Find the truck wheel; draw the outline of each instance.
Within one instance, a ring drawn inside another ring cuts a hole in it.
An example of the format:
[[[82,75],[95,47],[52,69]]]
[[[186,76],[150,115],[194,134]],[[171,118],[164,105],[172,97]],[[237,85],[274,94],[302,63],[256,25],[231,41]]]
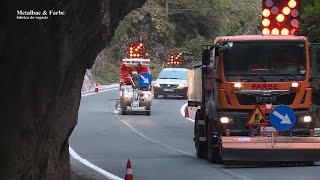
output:
[[[208,155],[208,160],[210,163],[214,163],[218,164],[222,163],[221,155],[220,151],[221,153],[220,143],[216,141],[218,140],[216,138],[215,140],[212,133],[214,129],[213,124],[211,121],[208,124],[207,129],[208,149],[207,151]]]
[[[127,113],[127,106],[122,104],[121,105],[121,113],[122,115],[126,115]]]
[[[203,159],[207,158],[207,141],[201,141],[200,142],[199,137],[203,137],[205,134],[205,130],[204,126],[199,124],[199,120],[200,118],[203,119],[203,115],[202,115],[200,110],[197,110],[195,118],[194,130],[195,142],[196,153],[198,158],[203,158]]]
[[[154,99],[158,99],[159,97],[158,98],[159,95],[158,94],[154,94]]]
[[[150,107],[146,107],[145,115],[150,116],[151,112]]]

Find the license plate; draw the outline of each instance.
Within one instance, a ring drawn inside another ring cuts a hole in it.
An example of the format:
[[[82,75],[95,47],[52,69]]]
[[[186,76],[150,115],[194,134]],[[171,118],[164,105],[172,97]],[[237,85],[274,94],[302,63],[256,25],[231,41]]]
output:
[[[276,129],[273,127],[260,127],[260,133],[263,134],[269,134],[276,133]]]
[[[173,92],[173,89],[164,89],[163,91],[169,92]]]

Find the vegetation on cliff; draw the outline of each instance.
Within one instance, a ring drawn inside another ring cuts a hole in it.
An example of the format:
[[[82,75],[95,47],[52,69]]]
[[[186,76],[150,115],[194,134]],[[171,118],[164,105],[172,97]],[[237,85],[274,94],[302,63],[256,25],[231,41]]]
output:
[[[143,7],[132,12],[121,22],[116,30],[115,35],[109,47],[105,48],[100,55],[104,57],[97,58],[96,63],[93,68],[93,71],[103,83],[113,81],[118,82],[118,77],[113,74],[119,71],[114,69],[118,66],[122,58],[126,56],[125,52],[127,45],[131,42],[135,42],[141,40],[145,42],[146,51],[149,53],[152,64],[156,67],[152,72],[155,77],[159,71],[171,52],[182,51],[184,54],[184,66],[188,67],[199,60],[201,56],[201,45],[207,44],[211,44],[215,37],[221,35],[248,34],[255,34],[259,33],[260,27],[260,8],[261,10],[260,0],[239,0],[235,2],[232,0],[148,0]]]

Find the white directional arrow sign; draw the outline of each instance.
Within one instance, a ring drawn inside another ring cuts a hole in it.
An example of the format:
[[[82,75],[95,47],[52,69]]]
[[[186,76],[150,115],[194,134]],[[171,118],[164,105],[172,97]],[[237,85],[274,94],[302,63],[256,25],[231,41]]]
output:
[[[139,76],[141,77],[144,83],[149,83],[149,79],[144,77],[143,75]]]
[[[276,111],[274,111],[273,114],[274,115],[280,119],[281,119],[280,125],[281,124],[292,124],[292,122],[291,122],[289,117],[286,113],[285,115],[286,116],[284,116],[278,112]]]

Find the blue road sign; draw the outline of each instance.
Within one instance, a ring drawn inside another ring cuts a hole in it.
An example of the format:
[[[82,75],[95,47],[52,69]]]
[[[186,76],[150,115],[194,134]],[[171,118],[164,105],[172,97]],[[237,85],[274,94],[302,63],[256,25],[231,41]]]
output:
[[[283,105],[279,105],[274,108],[269,115],[269,119],[272,126],[276,129],[280,131],[286,131],[293,127],[296,121],[296,117],[295,113],[289,106]]]
[[[140,86],[143,87],[147,87],[151,84],[152,80],[152,78],[151,74],[147,73],[143,73],[139,76],[138,81]]]

